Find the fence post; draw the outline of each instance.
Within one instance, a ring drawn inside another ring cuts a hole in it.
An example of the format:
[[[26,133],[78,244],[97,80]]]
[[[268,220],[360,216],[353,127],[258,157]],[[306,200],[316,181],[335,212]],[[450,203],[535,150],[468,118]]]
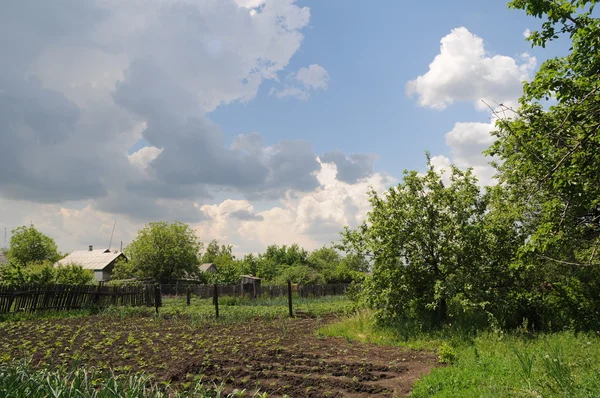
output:
[[[186,293],[187,295],[187,306],[190,306],[191,299],[191,295],[190,288],[188,285]]]
[[[155,292],[155,310],[157,315],[159,312],[159,307],[161,303],[161,292],[160,285],[158,284],[156,284],[154,294]]]
[[[218,288],[217,284],[214,284],[214,291],[213,302],[214,300],[216,318],[219,318],[219,314],[218,295]]]
[[[288,280],[288,298],[289,316],[292,317],[293,317],[293,313],[292,296],[292,290],[291,281]]]

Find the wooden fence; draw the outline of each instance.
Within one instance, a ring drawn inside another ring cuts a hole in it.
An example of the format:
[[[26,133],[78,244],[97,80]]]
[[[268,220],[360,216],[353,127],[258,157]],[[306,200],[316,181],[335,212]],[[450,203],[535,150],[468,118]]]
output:
[[[292,285],[292,292],[303,298],[311,297],[317,297],[339,295],[343,295],[350,284],[322,284],[320,285]],[[193,295],[203,298],[212,298],[214,294],[214,289],[213,285],[189,285],[183,283],[179,284],[160,284],[162,295],[169,296],[179,296],[186,295],[188,287]],[[287,296],[287,286],[275,286],[268,285],[259,287],[259,295],[268,298]],[[218,296],[224,296],[239,297],[243,295],[240,283],[235,285],[218,285]]]
[[[106,307],[110,305],[123,306],[154,306],[156,296],[152,286],[113,287],[90,285],[48,285],[44,286],[21,286],[17,288],[0,287],[0,314],[12,312],[30,312],[42,310],[66,310],[83,308],[92,306],[101,307]]]

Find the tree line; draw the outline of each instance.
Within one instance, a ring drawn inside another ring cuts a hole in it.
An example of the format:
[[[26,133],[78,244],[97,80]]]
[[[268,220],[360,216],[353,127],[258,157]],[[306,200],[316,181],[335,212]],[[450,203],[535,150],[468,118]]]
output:
[[[311,252],[296,244],[279,246],[275,245],[268,246],[263,253],[246,255],[238,259],[233,254],[233,246],[220,244],[217,240],[212,240],[204,249],[204,244],[198,240],[194,232],[188,225],[180,223],[153,222],[138,232],[138,236],[124,250],[130,261],[120,261],[113,271],[113,278],[118,279],[140,278],[151,279],[165,283],[183,279],[196,279],[206,283],[233,284],[239,283],[241,275],[251,275],[261,278],[266,284],[285,284],[288,280],[294,283],[307,284],[340,283],[361,280],[368,269],[368,264],[364,257],[352,254],[344,256],[333,247],[323,247]],[[197,266],[204,263],[214,263],[218,273],[202,273]]]
[[[288,246],[270,245],[263,253],[246,255],[238,259],[233,254],[233,246],[220,244],[214,239],[205,246],[198,238],[192,228],[183,223],[152,222],[139,231],[137,236],[124,250],[127,260],[118,261],[112,274],[113,283],[131,279],[156,281],[162,283],[173,283],[178,280],[191,279],[204,283],[235,284],[239,283],[241,275],[251,275],[261,277],[266,284],[285,284],[288,280],[301,284],[347,283],[362,280],[369,264],[359,255],[343,255],[333,247],[323,247],[311,252],[295,244]],[[7,285],[66,283],[84,284],[93,282],[93,273],[76,264],[54,267],[55,263],[65,256],[58,251],[55,241],[31,225],[19,227],[12,231],[10,246],[6,253],[9,263],[0,270],[0,283]],[[218,273],[202,273],[198,266],[204,263],[215,263]]]

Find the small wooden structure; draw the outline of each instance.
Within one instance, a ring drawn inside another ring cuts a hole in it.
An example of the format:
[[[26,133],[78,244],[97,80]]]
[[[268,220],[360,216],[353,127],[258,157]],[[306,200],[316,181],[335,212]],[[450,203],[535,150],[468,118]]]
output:
[[[241,281],[242,293],[243,295],[248,294],[253,298],[255,298],[261,295],[261,278],[255,277],[251,275],[241,275]]]

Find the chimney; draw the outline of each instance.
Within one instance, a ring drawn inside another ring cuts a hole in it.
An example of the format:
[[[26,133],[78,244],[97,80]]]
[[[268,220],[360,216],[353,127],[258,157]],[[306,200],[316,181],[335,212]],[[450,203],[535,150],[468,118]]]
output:
[[[89,245],[89,251],[93,251],[93,245]]]

